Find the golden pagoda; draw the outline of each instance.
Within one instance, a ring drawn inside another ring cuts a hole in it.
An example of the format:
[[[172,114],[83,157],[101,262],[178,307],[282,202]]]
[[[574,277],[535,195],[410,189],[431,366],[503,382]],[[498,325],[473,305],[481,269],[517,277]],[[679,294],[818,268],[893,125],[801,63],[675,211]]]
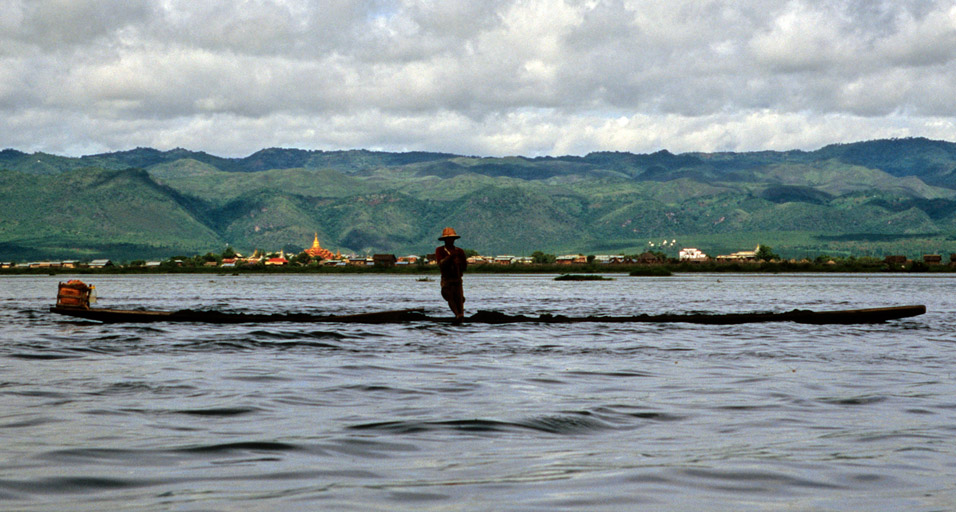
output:
[[[318,238],[317,233],[315,233],[315,237],[312,246],[304,251],[304,252],[308,254],[314,258],[320,258],[325,260],[329,260],[334,258],[333,253],[327,249],[321,247]]]

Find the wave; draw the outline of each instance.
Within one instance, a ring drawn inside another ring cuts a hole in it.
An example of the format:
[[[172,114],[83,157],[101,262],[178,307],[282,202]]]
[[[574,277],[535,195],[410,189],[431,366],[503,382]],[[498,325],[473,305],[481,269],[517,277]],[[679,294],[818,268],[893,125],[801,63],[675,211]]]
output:
[[[222,408],[190,409],[172,411],[173,413],[194,416],[223,417],[229,417],[257,413],[262,411],[262,409],[251,407],[239,407],[227,408]]]
[[[0,498],[9,499],[22,498],[22,494],[39,493],[91,493],[133,488],[152,485],[156,483],[149,480],[122,478],[92,477],[54,477],[31,481],[5,479],[0,481]]]
[[[177,449],[176,451],[187,453],[225,453],[239,451],[258,451],[281,452],[290,452],[299,450],[301,447],[297,445],[288,443],[269,441],[241,441],[236,442],[202,445]]]
[[[563,415],[543,416],[516,421],[507,421],[487,419],[469,419],[430,421],[390,421],[360,424],[347,427],[353,430],[369,430],[386,432],[398,434],[406,434],[436,431],[456,431],[478,433],[510,432],[526,430],[556,434],[580,434],[613,428],[611,425],[595,418],[589,417],[590,413],[583,413],[579,415]]]

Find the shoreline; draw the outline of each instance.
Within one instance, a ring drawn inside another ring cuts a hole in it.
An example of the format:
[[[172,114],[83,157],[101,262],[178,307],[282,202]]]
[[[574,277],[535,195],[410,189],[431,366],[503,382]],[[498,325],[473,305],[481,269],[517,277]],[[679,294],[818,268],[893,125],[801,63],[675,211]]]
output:
[[[705,273],[710,274],[876,274],[956,274],[956,265],[927,265],[919,263],[893,268],[886,265],[860,265],[775,262],[759,263],[712,263],[640,265],[601,265],[589,264],[567,265],[540,264],[524,265],[476,265],[468,268],[467,274],[633,274],[637,277],[666,277],[666,273],[677,274]],[[428,266],[400,267],[353,266],[343,267],[301,266],[275,267],[258,267],[233,268],[211,267],[173,267],[153,268],[131,267],[85,268],[60,268],[0,269],[0,275],[147,275],[184,274],[219,275],[267,274],[388,274],[418,276],[439,276],[439,270]]]

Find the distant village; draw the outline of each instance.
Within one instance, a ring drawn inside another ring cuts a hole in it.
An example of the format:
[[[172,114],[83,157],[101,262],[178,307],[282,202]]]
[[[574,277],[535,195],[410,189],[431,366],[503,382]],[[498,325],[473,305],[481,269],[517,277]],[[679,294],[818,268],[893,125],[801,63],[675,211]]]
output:
[[[422,266],[436,265],[433,254],[397,256],[393,254],[353,255],[344,256],[338,251],[334,253],[321,246],[316,233],[312,245],[298,254],[289,255],[282,251],[268,253],[258,250],[248,257],[229,248],[221,255],[209,254],[189,258],[181,257],[153,261],[139,260],[123,264],[107,259],[22,262],[0,262],[0,269],[101,269],[115,267],[154,269],[177,267],[216,267],[224,269],[267,267],[310,266],[344,267],[351,266],[383,267]],[[680,248],[676,259],[670,258],[662,251],[648,251],[635,255],[590,255],[578,254],[552,255],[537,251],[530,256],[499,255],[487,256],[470,251],[467,260],[470,265],[639,265],[659,265],[669,263],[755,263],[760,261],[783,262],[776,254],[758,245],[755,249],[711,257],[697,248]],[[946,263],[941,255],[927,254],[917,263],[925,266],[944,265],[956,266],[956,253],[951,253]],[[904,268],[913,264],[913,260],[901,255],[890,255],[881,261],[890,268]],[[825,257],[816,259],[815,263],[836,265],[837,261]],[[792,259],[785,261],[792,264],[813,263],[807,259],[800,260]]]

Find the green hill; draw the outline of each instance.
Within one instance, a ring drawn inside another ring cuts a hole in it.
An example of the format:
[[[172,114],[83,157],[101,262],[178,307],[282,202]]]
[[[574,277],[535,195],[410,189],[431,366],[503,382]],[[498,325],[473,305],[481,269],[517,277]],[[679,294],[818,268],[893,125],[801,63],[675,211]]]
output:
[[[201,204],[153,181],[145,171],[132,169],[120,171],[96,169],[79,169],[56,175],[37,175],[6,171],[0,173],[0,242],[9,248],[0,250],[5,259],[25,259],[43,257],[53,257],[77,259],[101,257],[124,258],[179,251],[206,251],[224,246],[221,237],[201,220],[194,209]]]
[[[148,148],[74,158],[9,149],[0,151],[0,259],[17,260],[44,258],[153,258],[221,250],[227,243],[245,253],[257,249],[297,251],[310,244],[313,233],[318,233],[323,246],[348,253],[394,252],[398,254],[431,252],[441,227],[452,225],[463,235],[462,245],[488,254],[546,252],[641,252],[664,240],[677,240],[676,246],[696,246],[711,254],[747,249],[764,242],[784,256],[849,253],[881,256],[890,253],[956,252],[956,144],[924,139],[899,139],[828,146],[817,151],[674,154],[664,151],[647,155],[603,151],[582,156],[485,158],[424,152],[321,151],[269,148],[243,158],[225,158],[183,149],[160,151]]]

